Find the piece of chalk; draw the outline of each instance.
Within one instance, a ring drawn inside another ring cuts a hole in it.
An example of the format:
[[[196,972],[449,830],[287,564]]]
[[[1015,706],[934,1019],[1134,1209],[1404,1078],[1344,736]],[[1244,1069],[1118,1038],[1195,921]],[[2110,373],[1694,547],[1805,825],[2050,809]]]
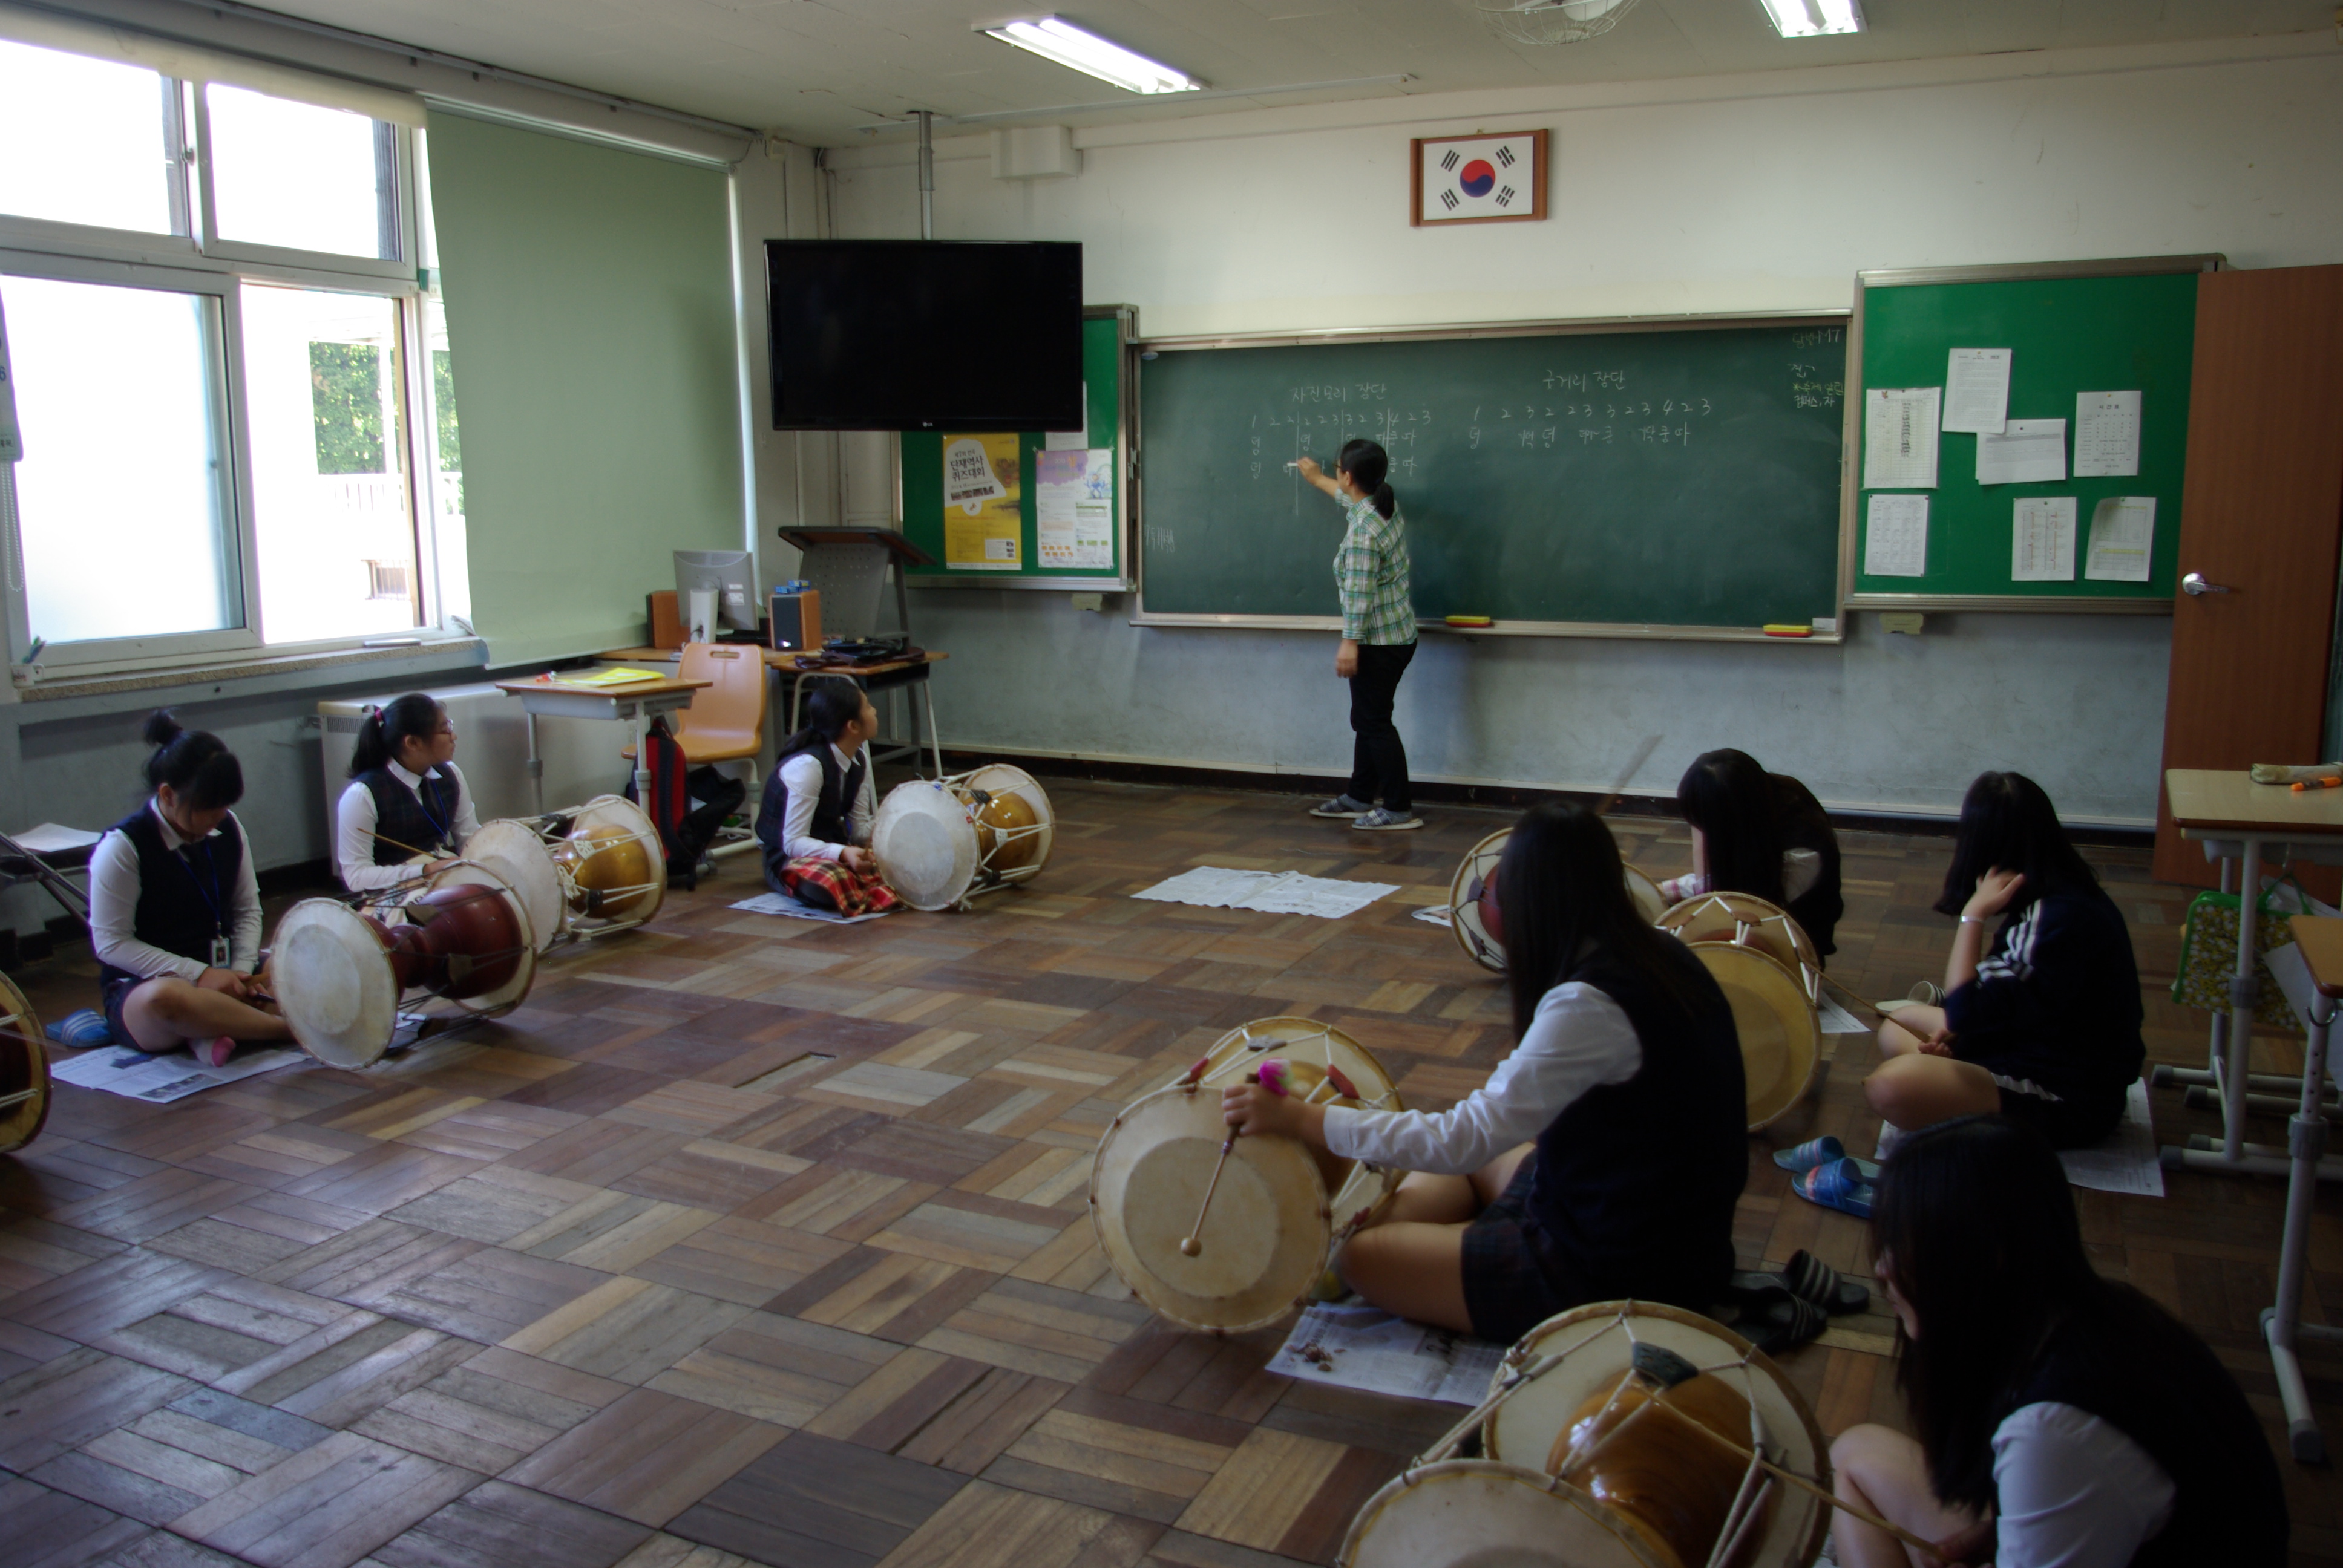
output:
[[[1793,638],[1810,638],[1813,634],[1812,626],[1793,624],[1769,624],[1763,626],[1764,634],[1770,637]]]
[[[1485,628],[1493,625],[1492,618],[1485,616],[1465,615],[1450,615],[1443,618],[1444,624],[1452,627],[1467,628]]]
[[[2298,781],[2290,786],[2292,792],[2304,792],[2308,790],[2343,787],[2343,777],[2328,777],[2314,779]]]

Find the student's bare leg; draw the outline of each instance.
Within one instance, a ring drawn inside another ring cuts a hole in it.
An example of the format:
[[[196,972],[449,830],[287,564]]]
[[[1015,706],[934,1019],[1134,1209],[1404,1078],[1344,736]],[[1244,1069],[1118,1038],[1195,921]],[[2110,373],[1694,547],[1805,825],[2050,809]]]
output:
[[[1473,1327],[1461,1276],[1463,1225],[1503,1191],[1531,1148],[1523,1144],[1466,1177],[1412,1174],[1403,1181],[1386,1213],[1352,1237],[1337,1261],[1345,1282],[1365,1301],[1413,1321],[1470,1333]]]
[[[1966,1510],[1948,1508],[1936,1500],[1928,1482],[1925,1459],[1917,1441],[1883,1426],[1864,1423],[1848,1429],[1834,1442],[1831,1452],[1835,1495],[1931,1542],[1938,1542],[1972,1524],[1976,1517]],[[1892,1535],[1840,1511],[1831,1523],[1836,1559],[1843,1568],[1913,1568],[1906,1545]]]
[[[1463,1224],[1501,1194],[1533,1146],[1525,1144],[1503,1153],[1479,1171],[1464,1176],[1414,1172],[1405,1176],[1384,1211],[1368,1222],[1369,1226],[1400,1223]]]
[[[149,1052],[171,1051],[188,1040],[210,1040],[224,1036],[239,1040],[279,1040],[292,1038],[289,1025],[278,1014],[264,1011],[223,992],[209,990],[174,977],[160,977],[139,984],[124,999],[120,1012],[136,1047]]]
[[[1946,1028],[1946,1017],[1943,1008],[1918,1004],[1896,1008],[1893,1017],[1883,1021],[1877,1032],[1877,1041],[1883,1056],[1895,1057],[1919,1052],[1924,1036],[1932,1036]]]
[[[2000,1109],[2000,1091],[1986,1070],[1974,1063],[1915,1052],[1890,1057],[1863,1081],[1865,1098],[1871,1109],[1890,1125],[1909,1131],[1965,1115],[1994,1113]]]

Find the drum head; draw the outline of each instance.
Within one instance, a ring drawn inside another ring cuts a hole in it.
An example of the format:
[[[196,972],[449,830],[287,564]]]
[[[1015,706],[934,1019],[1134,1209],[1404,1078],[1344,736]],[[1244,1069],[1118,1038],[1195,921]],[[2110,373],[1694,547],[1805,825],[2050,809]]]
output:
[[[1195,1329],[1239,1332],[1273,1323],[1295,1307],[1325,1268],[1332,1233],[1324,1183],[1304,1144],[1282,1137],[1242,1137],[1231,1147],[1200,1230],[1196,1220],[1228,1134],[1216,1090],[1172,1087],[1147,1095],[1127,1108],[1102,1136],[1093,1162],[1090,1195],[1092,1219],[1102,1250],[1120,1278],[1144,1302],[1169,1319]],[[1192,1234],[1202,1248],[1195,1258],[1183,1255],[1180,1242]]]
[[[326,1064],[341,1068],[364,1068],[377,1060],[387,1048],[396,1027],[398,992],[384,947],[367,920],[337,901],[320,899],[297,903],[280,920],[273,942],[268,973],[278,1004],[298,1043]]]
[[[1317,1020],[1291,1016],[1275,1016],[1248,1021],[1222,1036],[1206,1054],[1205,1085],[1217,1087],[1238,1083],[1252,1063],[1272,1056],[1322,1069],[1331,1064],[1349,1080],[1366,1106],[1394,1111],[1404,1109],[1395,1085],[1379,1060],[1347,1032]]]
[[[1508,829],[1489,835],[1466,852],[1452,879],[1448,905],[1452,932],[1467,957],[1489,970],[1502,973],[1506,967],[1503,946],[1490,936],[1480,917],[1480,898],[1486,879],[1493,876],[1503,849],[1511,833]]]
[[[1577,1488],[1513,1464],[1466,1460],[1437,1462],[1400,1475],[1373,1495],[1356,1516],[1336,1562],[1339,1568],[1680,1568],[1654,1554],[1624,1522]]]
[[[1520,1385],[1493,1413],[1483,1431],[1489,1458],[1541,1468],[1573,1414],[1590,1398],[1616,1385],[1629,1370],[1634,1343],[1654,1343],[1674,1352],[1697,1368],[1722,1377],[1754,1405],[1764,1425],[1769,1460],[1829,1487],[1827,1444],[1803,1397],[1778,1366],[1735,1333],[1700,1315],[1654,1302],[1594,1303],[1550,1319],[1525,1336],[1513,1352],[1523,1366],[1549,1354],[1567,1352],[1561,1363]],[[1779,1485],[1762,1533],[1740,1561],[1753,1568],[1806,1568],[1819,1553],[1831,1522],[1829,1506],[1805,1491]],[[1493,1382],[1493,1392],[1508,1373],[1502,1368]]]
[[[575,889],[601,894],[598,908],[577,911],[593,920],[645,923],[656,916],[661,907],[667,885],[665,849],[655,825],[638,806],[619,796],[606,795],[557,814],[571,819],[568,848],[572,857],[568,872]]]
[[[510,977],[489,991],[450,1001],[466,1012],[491,1013],[508,1010],[526,997],[533,984],[536,956],[542,949],[523,900],[494,867],[461,860],[429,878],[426,890],[456,886],[486,886],[502,894],[520,932],[518,960]]]
[[[540,954],[548,951],[562,933],[568,914],[561,876],[549,849],[528,824],[512,819],[488,821],[465,844],[462,859],[489,868],[518,900]]]
[[[871,847],[885,881],[914,909],[931,911],[950,909],[966,891],[977,870],[978,845],[976,830],[962,802],[940,783],[914,779],[895,787],[882,800],[874,823]]]
[[[1641,917],[1650,923],[1657,925],[1668,908],[1667,903],[1657,884],[1648,875],[1629,865],[1624,869],[1628,890]]]
[[[979,859],[981,868],[998,874],[1023,873],[1012,879],[1024,880],[1045,866],[1051,849],[1054,818],[1048,798],[1039,784],[1022,769],[1005,764],[990,764],[947,781],[947,787],[970,803],[969,808],[978,819]],[[990,805],[976,805],[972,799],[979,791],[991,798]]]
[[[0,975],[0,1154],[26,1146],[42,1131],[48,1111],[51,1088],[43,1024],[23,993],[4,975]]]
[[[1819,1066],[1821,1042],[1818,1020],[1804,985],[1796,975],[1757,948],[1720,940],[1688,944],[1718,981],[1732,1007],[1744,1062],[1749,1131],[1760,1131],[1791,1110],[1803,1099]]]
[[[1801,967],[1819,972],[1822,964],[1811,942],[1794,919],[1778,906],[1750,894],[1715,892],[1689,898],[1666,910],[1655,922],[1688,943],[1715,940],[1740,940],[1768,954],[1795,973]],[[1746,927],[1746,934],[1736,937]]]

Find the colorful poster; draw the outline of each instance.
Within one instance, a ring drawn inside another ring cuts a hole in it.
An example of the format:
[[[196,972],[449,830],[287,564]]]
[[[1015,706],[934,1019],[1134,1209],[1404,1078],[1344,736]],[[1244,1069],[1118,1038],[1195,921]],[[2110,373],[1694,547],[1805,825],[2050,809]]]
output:
[[[946,436],[943,439],[945,562],[958,569],[1017,570],[1021,565],[1021,482],[1019,437],[1015,433]]]
[[[1112,568],[1113,451],[1110,449],[1046,450],[1038,455],[1036,482],[1038,562],[1043,568]]]

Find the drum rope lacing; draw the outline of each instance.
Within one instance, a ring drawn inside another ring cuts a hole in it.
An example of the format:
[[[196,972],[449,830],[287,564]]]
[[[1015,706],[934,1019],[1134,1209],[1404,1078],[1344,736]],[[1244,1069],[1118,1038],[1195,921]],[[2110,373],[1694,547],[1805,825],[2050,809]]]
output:
[[[1235,1031],[1247,1052],[1257,1054],[1277,1047],[1294,1048],[1316,1041],[1320,1049],[1320,1066],[1328,1073],[1328,1082],[1337,1071],[1332,1046],[1333,1031],[1330,1027],[1298,1035],[1273,1035],[1256,1040],[1252,1033],[1253,1025],[1248,1021]],[[1192,1089],[1206,1082],[1219,1082],[1231,1069],[1244,1062],[1242,1057],[1233,1057],[1197,1077],[1190,1085]],[[1395,1098],[1395,1089],[1387,1089],[1370,1095],[1363,1091],[1355,1096],[1363,1106],[1378,1109],[1390,1109]],[[1314,1088],[1310,1098],[1315,1099]]]

